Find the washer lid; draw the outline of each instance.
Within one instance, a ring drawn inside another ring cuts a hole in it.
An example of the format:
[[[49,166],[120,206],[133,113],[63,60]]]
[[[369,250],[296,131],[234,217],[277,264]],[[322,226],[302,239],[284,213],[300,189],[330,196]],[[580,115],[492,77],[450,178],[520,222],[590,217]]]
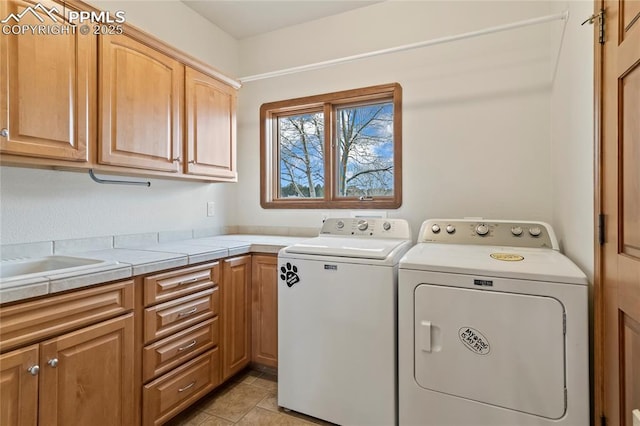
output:
[[[506,247],[496,246],[477,246],[452,244],[420,243],[410,249],[400,261],[400,268],[404,269],[499,277],[543,281],[559,283],[587,285],[588,281],[584,273],[569,259],[557,251],[551,249]]]
[[[404,240],[387,239],[351,238],[324,237],[320,236],[321,237],[312,238],[290,246],[285,249],[286,253],[325,256],[356,258],[380,260],[385,260],[397,247],[408,242]]]

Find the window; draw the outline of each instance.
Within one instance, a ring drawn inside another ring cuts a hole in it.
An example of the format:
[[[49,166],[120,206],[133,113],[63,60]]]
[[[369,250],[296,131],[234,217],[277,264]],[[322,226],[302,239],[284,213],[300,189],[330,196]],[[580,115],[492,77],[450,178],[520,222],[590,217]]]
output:
[[[401,87],[397,83],[263,104],[260,111],[261,127],[261,205],[265,208],[348,208],[383,209],[400,207],[402,201],[401,189]]]

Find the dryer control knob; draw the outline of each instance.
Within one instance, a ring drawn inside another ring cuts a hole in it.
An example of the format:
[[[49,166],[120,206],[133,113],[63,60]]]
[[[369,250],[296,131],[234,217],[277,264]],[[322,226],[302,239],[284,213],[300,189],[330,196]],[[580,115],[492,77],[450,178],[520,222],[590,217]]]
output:
[[[478,235],[483,236],[487,235],[489,232],[489,227],[485,224],[480,224],[478,225],[477,225],[475,230]]]
[[[448,234],[452,234],[456,232],[455,226],[451,225],[447,225],[446,228],[446,230]]]
[[[431,229],[434,234],[436,234],[440,232],[440,226],[436,224],[432,225]]]
[[[391,223],[387,222],[384,222],[383,224],[383,228],[385,231],[389,231],[391,228]]]
[[[518,226],[515,226],[511,228],[511,231],[514,236],[518,236],[522,235],[523,231],[522,227]]]
[[[344,224],[345,225],[343,221],[341,220],[337,222],[336,225],[337,228],[340,229],[344,228]]]
[[[364,231],[368,229],[368,222],[365,220],[359,220],[357,224],[357,226],[358,230],[363,231]]]
[[[529,229],[529,234],[534,237],[536,237],[540,236],[542,231],[541,230],[539,227],[533,227]]]

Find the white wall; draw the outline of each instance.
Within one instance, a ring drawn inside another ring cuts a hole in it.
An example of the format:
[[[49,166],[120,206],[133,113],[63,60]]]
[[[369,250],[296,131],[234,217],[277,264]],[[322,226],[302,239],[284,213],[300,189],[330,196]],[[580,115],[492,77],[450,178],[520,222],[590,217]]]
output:
[[[594,203],[594,130],[593,65],[594,57],[593,26],[580,26],[581,22],[593,13],[593,1],[576,1],[564,2],[560,1],[553,4],[554,10],[569,10],[569,18],[561,50],[551,101],[552,123],[551,127],[552,149],[553,194],[553,222],[564,252],[584,271],[592,282],[594,267]]]
[[[153,179],[151,188],[99,185],[92,182],[86,173],[78,173],[5,167],[0,167],[0,243],[4,244],[154,231],[222,227],[230,222],[228,198],[233,196],[234,184],[214,184]],[[155,35],[170,44],[233,76],[238,72],[238,50],[237,41],[178,1],[93,1],[94,5],[100,8],[125,11],[127,22]],[[216,216],[206,217],[206,201],[216,201]]]
[[[368,59],[314,71],[247,83],[240,90],[238,121],[239,182],[237,196],[237,225],[312,226],[320,224],[321,211],[265,210],[259,206],[259,106],[266,102],[398,81],[403,88],[403,206],[388,213],[390,217],[409,218],[415,236],[424,218],[477,216],[501,218],[552,220],[552,193],[550,135],[550,27],[563,25],[558,21],[554,23]],[[244,40],[240,42],[241,75],[250,75],[488,27],[551,14],[548,2],[501,2],[397,1],[386,2]]]

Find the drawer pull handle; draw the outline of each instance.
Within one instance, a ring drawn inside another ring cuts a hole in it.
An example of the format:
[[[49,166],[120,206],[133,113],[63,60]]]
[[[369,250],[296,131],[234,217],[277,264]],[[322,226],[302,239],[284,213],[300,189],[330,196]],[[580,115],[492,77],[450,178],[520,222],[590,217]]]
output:
[[[195,282],[199,280],[199,277],[194,277],[196,278],[193,278],[181,281],[178,284],[178,286],[180,286],[191,283]]]
[[[193,340],[193,341],[188,344],[188,345],[178,348],[178,352],[180,352],[191,348],[197,344],[197,340]]]
[[[183,392],[189,389],[195,385],[196,383],[196,381],[194,381],[182,388],[178,389],[178,392]]]
[[[191,309],[190,310],[178,313],[178,317],[183,317],[188,316],[192,314],[197,312],[198,308],[196,307],[195,307]]]

